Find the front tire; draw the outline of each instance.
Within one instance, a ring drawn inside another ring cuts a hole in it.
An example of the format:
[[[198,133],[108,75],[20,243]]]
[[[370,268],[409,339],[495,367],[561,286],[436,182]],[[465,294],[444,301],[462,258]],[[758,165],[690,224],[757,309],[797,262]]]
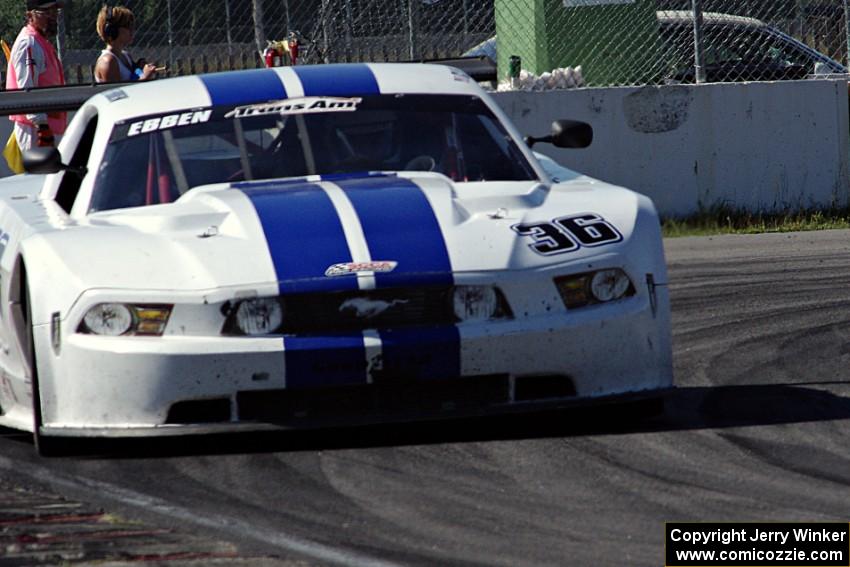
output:
[[[32,401],[33,405],[33,440],[36,451],[40,456],[57,456],[61,454],[61,440],[42,435],[40,430],[43,422],[38,374],[37,356],[33,330],[33,323],[30,293],[25,269],[22,264],[20,299],[21,303],[20,307],[24,317],[23,322],[24,337],[22,341],[31,376]]]

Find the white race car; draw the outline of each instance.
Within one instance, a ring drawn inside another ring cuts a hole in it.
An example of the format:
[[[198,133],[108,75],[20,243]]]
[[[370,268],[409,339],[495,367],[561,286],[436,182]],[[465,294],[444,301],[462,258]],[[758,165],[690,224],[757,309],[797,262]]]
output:
[[[24,156],[29,174],[0,180],[0,425],[32,431],[40,451],[69,437],[124,437],[288,427],[295,428],[527,411],[588,401],[657,396],[672,386],[669,299],[659,220],[649,198],[562,169],[554,181],[491,98],[463,72],[441,65],[354,64],[275,68],[176,78],[118,87],[93,96],[79,108],[58,149],[39,148]],[[560,121],[544,140],[563,147],[587,145],[592,134],[587,125]]]

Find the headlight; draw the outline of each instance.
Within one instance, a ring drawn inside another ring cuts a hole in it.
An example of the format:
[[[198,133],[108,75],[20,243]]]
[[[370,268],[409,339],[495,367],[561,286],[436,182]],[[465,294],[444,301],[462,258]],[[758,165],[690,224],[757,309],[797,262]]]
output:
[[[163,334],[173,306],[169,305],[146,305],[111,303],[103,303],[94,306],[87,311],[77,331],[81,333],[109,336],[136,335],[159,336]]]
[[[618,299],[624,296],[630,286],[631,282],[627,276],[622,270],[616,269],[610,269],[597,272],[592,276],[590,288],[593,295],[599,302],[606,302]]]
[[[481,321],[510,316],[510,312],[506,302],[497,289],[491,286],[456,286],[452,292],[452,303],[455,316],[460,321]]]
[[[83,321],[87,330],[94,334],[102,335],[117,336],[126,333],[130,328],[132,324],[132,316],[129,309],[125,305],[114,303],[98,304],[92,308],[86,313]]]
[[[242,301],[237,308],[234,321],[238,331],[245,335],[262,335],[271,333],[277,330],[283,323],[283,311],[280,301],[276,298],[259,298]]]
[[[599,303],[609,302],[634,295],[635,291],[631,281],[623,270],[616,268],[587,273],[561,277],[555,279],[556,286],[567,308],[571,309]]]

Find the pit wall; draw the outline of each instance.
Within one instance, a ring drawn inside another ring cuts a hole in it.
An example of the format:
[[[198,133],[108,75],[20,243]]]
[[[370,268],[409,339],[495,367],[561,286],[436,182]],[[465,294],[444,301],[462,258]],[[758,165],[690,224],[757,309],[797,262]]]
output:
[[[814,80],[791,82],[626,88],[577,89],[542,92],[497,92],[494,97],[523,133],[539,136],[549,133],[551,121],[562,118],[586,121],[594,127],[594,141],[589,149],[558,149],[548,144],[537,144],[534,148],[568,167],[606,181],[631,188],[652,198],[663,217],[682,217],[721,205],[757,212],[850,205],[850,120],[846,80]],[[0,116],[0,139],[4,144],[11,130],[11,122]],[[0,177],[10,173],[0,158]]]
[[[588,149],[559,149],[547,144],[535,144],[535,150],[544,153],[567,167],[650,196],[663,216],[680,217],[721,206],[760,212],[850,205],[850,116],[848,112],[848,88],[846,80],[811,80],[768,83],[715,84],[692,86],[635,87],[579,89],[541,92],[496,92],[495,99],[523,133],[539,137],[548,133],[553,120],[564,118],[585,121],[594,127],[594,142]]]

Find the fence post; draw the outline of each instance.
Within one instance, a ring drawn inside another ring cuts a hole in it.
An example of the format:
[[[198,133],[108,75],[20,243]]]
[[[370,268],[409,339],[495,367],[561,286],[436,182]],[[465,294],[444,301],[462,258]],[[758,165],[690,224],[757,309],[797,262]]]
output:
[[[328,22],[328,11],[329,0],[321,0],[321,10],[320,14],[321,20],[321,27],[323,47],[323,52],[322,63],[330,63],[329,54],[329,38],[327,26]]]
[[[407,4],[409,41],[409,56],[410,60],[416,60],[418,51],[416,41],[416,36],[417,32],[416,27],[416,4],[417,0],[408,0]]]
[[[345,0],[345,15],[346,19],[345,36],[345,52],[346,62],[352,62],[352,49],[353,27],[353,16],[351,4],[351,0]]]
[[[846,64],[850,67],[850,0],[844,0],[845,26],[845,31],[847,46]]]
[[[266,44],[266,37],[264,29],[264,15],[263,11],[262,0],[253,0],[252,5],[252,13],[254,25],[254,31],[257,54],[261,57]]]
[[[692,0],[694,28],[694,56],[695,78],[696,84],[701,84],[705,82],[706,78],[703,63],[703,15],[701,7],[701,0]]]
[[[233,51],[232,40],[231,23],[231,19],[230,0],[224,0],[225,6],[226,28],[226,34],[228,51],[228,55],[232,56]]]
[[[167,33],[168,41],[169,63],[169,68],[174,68],[173,45],[173,32],[172,9],[172,4],[171,0],[168,0],[167,5],[167,26],[168,30]]]
[[[58,24],[58,30],[56,39],[57,47],[57,55],[61,63],[63,59],[66,41],[66,29],[65,12],[63,11],[59,19]]]
[[[463,29],[462,44],[465,49],[468,45],[468,41],[467,39],[469,32],[469,15],[468,13],[469,9],[468,4],[468,0],[463,0],[462,6],[463,8]]]
[[[290,21],[290,11],[289,4],[288,0],[284,0],[285,19],[286,31],[287,37],[290,32],[294,31],[292,28]]]

